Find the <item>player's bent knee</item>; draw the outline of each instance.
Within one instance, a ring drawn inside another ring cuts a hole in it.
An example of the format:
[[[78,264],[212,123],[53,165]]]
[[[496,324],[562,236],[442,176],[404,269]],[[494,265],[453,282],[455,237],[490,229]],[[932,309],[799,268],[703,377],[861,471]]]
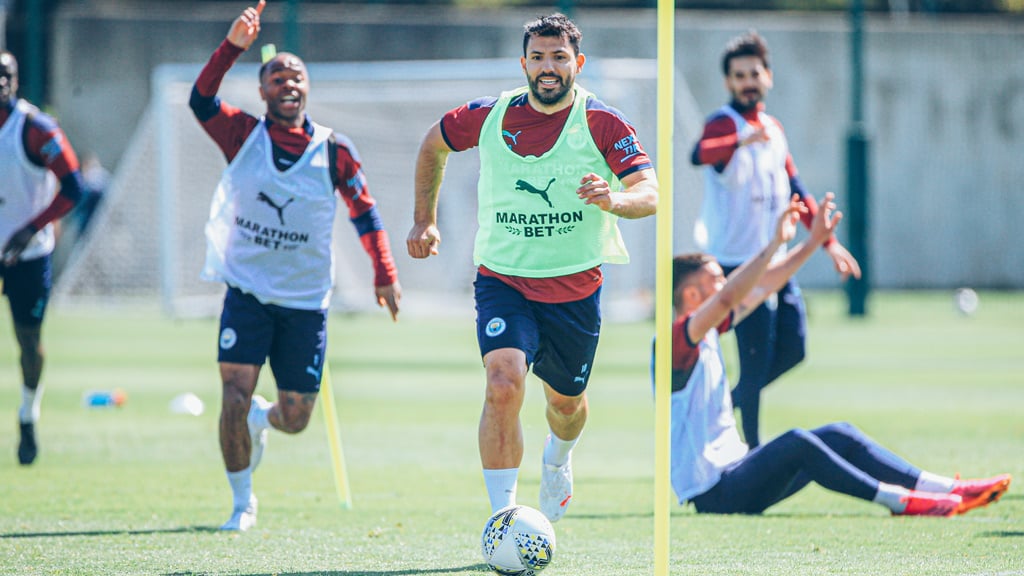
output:
[[[830,433],[842,436],[853,436],[862,435],[859,429],[851,423],[844,421],[827,424],[821,428],[821,431],[827,434]]]
[[[567,396],[555,394],[548,397],[548,403],[555,412],[564,416],[571,416],[579,412],[584,402],[584,395],[572,396]]]
[[[524,387],[522,383],[516,379],[500,375],[496,377],[489,377],[487,384],[485,401],[489,404],[499,406],[521,405],[524,394]]]
[[[280,431],[291,434],[296,434],[303,431],[308,425],[311,416],[308,412],[304,414],[294,414],[289,417],[282,418]]]
[[[300,432],[307,427],[317,400],[317,393],[311,392],[299,392],[288,390],[279,390],[277,408],[279,416],[275,425],[280,431],[292,434]]]
[[[240,401],[244,403],[247,409],[257,382],[259,366],[221,363],[220,368],[222,384],[222,393],[225,400]]]
[[[784,441],[791,446],[798,447],[808,446],[814,444],[813,434],[805,429],[796,428],[788,431],[779,436],[779,440]]]
[[[275,427],[282,432],[293,434],[299,433],[307,427],[311,417],[311,410],[304,406],[292,406],[288,409],[284,408],[283,403],[279,401],[280,413],[277,423],[275,421]]]
[[[225,410],[248,412],[251,400],[251,394],[245,386],[240,384],[238,381],[229,379],[223,382],[222,393],[222,408]]]
[[[521,403],[525,390],[525,363],[521,363],[516,356],[505,355],[500,357],[489,357],[486,368],[487,372],[486,401],[493,404]]]
[[[38,345],[34,346],[26,346],[21,349],[21,358],[22,362],[34,363],[41,363],[43,360],[44,354],[41,346]]]

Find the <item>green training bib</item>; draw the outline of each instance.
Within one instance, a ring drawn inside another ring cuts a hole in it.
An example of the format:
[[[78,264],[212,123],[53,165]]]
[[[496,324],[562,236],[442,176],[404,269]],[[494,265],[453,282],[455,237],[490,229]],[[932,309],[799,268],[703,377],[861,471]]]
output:
[[[481,168],[478,186],[478,228],[474,250],[474,263],[502,274],[538,278],[561,276],[583,271],[603,263],[625,264],[630,260],[617,225],[617,216],[585,203],[575,195],[583,176],[592,172],[606,179],[614,189],[620,184],[593,140],[586,118],[586,101],[593,95],[576,85],[574,103],[559,138],[551,149],[539,157],[517,155],[505,142],[502,131],[503,118],[512,99],[526,92],[526,87],[503,93],[482,126],[479,142]]]

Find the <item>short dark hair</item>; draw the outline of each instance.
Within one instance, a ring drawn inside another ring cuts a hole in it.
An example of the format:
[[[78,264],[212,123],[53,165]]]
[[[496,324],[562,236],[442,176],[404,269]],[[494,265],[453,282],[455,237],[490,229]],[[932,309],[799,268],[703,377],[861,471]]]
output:
[[[692,275],[701,269],[707,264],[715,261],[714,257],[706,253],[698,253],[679,254],[673,258],[673,264],[672,268],[673,278],[673,294],[682,285],[686,283]]]
[[[555,13],[548,16],[543,16],[524,25],[523,52],[525,57],[528,43],[532,36],[547,37],[563,37],[569,40],[577,57],[580,53],[580,46],[582,34],[575,24],[566,16],[560,13]]]
[[[287,56],[296,58],[305,68],[305,62],[298,56],[290,52],[277,52],[274,56],[268,59],[267,61],[262,63],[259,69],[258,76],[261,83],[264,75],[268,69],[271,63],[272,63],[280,56]]]
[[[754,30],[750,30],[745,34],[733,38],[726,46],[722,59],[722,69],[723,75],[728,76],[731,62],[732,59],[742,57],[752,56],[760,58],[763,64],[765,69],[770,69],[769,54],[768,48],[764,39]]]

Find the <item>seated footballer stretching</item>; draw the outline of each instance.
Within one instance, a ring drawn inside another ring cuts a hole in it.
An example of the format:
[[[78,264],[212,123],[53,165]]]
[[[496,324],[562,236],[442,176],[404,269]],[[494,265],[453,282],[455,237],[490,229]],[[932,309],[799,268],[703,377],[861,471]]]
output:
[[[672,436],[671,481],[680,503],[692,502],[699,513],[759,514],[813,482],[837,492],[883,505],[895,515],[952,516],[993,502],[1007,490],[1011,479],[1009,474],[979,480],[961,480],[922,471],[871,440],[851,424],[835,423],[812,430],[793,429],[751,451],[741,440],[736,425],[718,335],[734,327],[770,295],[776,293],[830,235],[841,217],[829,192],[814,217],[808,239],[772,262],[780,247],[793,238],[799,216],[807,209],[795,195],[778,221],[772,242],[725,279],[721,266],[709,254],[678,255],[673,262],[673,304],[675,316],[672,331]]]

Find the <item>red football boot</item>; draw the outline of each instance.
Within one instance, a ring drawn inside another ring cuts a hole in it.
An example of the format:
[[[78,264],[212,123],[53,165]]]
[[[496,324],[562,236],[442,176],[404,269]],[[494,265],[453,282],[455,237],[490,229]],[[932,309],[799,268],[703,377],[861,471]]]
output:
[[[958,514],[962,514],[970,510],[985,506],[999,499],[1008,489],[1012,478],[1010,474],[1002,474],[994,477],[981,479],[956,480],[952,493],[962,497],[962,502],[957,511]]]
[[[912,490],[909,495],[900,500],[906,503],[905,511],[898,513],[894,512],[893,515],[936,516],[950,517],[956,514],[963,501],[962,497],[957,494],[949,494],[935,493]]]

